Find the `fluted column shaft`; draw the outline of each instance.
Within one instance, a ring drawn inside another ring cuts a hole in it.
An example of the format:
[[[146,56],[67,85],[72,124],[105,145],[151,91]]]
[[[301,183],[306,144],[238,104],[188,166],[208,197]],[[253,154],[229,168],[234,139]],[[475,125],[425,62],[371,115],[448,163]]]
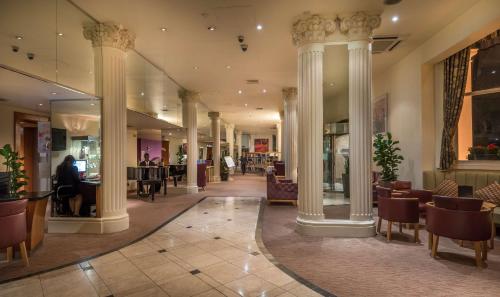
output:
[[[183,102],[183,124],[184,128],[187,128],[187,183],[186,188],[188,193],[198,193],[197,178],[197,170],[198,148],[198,142],[197,138],[198,134],[197,127],[197,98],[198,94],[189,92],[182,98]]]
[[[277,143],[276,146],[276,152],[281,153],[278,155],[278,159],[281,160],[282,144],[281,140],[282,138],[282,124],[280,119],[280,122],[276,124],[276,131],[277,129],[276,138]]]
[[[208,116],[210,117],[211,121],[211,131],[213,139],[214,139],[212,152],[214,169],[214,181],[219,183],[220,179],[220,157],[221,159],[220,146],[221,139],[220,136],[220,116],[219,112],[209,112]]]
[[[242,131],[238,130],[236,136],[236,143],[238,147],[238,158],[241,158],[242,154]]]
[[[225,125],[226,133],[226,141],[228,144],[229,150],[229,154],[234,160],[234,124],[227,124]]]
[[[249,152],[255,152],[255,148],[254,143],[255,145],[254,139],[254,135],[250,134],[249,137]]]
[[[371,143],[372,126],[371,107],[371,60],[370,45],[367,39],[359,41],[351,41],[348,43],[349,57],[349,104],[350,158],[350,197],[351,202],[350,211],[350,219],[356,221],[372,220],[372,196],[371,173],[372,158]]]
[[[285,173],[286,179],[291,179],[295,182],[297,182],[298,153],[298,132],[297,109],[297,88],[286,88],[283,90],[284,104],[283,138],[283,159],[285,162]]]
[[[324,45],[312,43],[300,47],[299,52],[298,75],[298,139],[300,139],[298,146],[298,171],[300,174],[298,181],[299,201],[298,214],[301,219],[316,220],[320,220],[324,219],[323,208],[323,190],[322,186],[323,178],[322,149],[323,127],[323,59]]]

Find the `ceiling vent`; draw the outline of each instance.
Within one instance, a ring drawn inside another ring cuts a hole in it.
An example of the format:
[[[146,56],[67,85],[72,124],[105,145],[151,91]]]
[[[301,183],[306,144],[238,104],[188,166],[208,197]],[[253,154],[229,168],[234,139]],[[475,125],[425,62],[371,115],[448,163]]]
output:
[[[249,79],[245,81],[247,82],[245,83],[250,84],[259,84],[259,80],[257,79]]]
[[[376,54],[393,51],[402,41],[401,37],[397,36],[375,36],[373,37],[372,48],[372,54]]]

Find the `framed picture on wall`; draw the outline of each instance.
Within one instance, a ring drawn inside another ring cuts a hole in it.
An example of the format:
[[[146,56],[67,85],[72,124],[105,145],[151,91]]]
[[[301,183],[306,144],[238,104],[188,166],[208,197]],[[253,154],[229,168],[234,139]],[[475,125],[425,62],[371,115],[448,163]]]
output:
[[[254,151],[257,152],[262,152],[260,153],[268,152],[269,150],[269,139],[254,139]]]
[[[374,100],[373,107],[373,134],[386,133],[388,129],[388,125],[387,121],[388,117],[388,95],[387,93],[378,97]]]

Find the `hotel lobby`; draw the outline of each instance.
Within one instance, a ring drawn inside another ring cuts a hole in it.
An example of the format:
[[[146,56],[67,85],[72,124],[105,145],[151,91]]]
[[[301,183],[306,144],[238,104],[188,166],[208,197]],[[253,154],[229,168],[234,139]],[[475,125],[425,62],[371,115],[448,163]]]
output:
[[[495,296],[500,294],[500,136],[500,0],[159,0],[137,1],[111,0],[0,0],[0,259],[0,296],[163,296],[167,297],[268,296]]]

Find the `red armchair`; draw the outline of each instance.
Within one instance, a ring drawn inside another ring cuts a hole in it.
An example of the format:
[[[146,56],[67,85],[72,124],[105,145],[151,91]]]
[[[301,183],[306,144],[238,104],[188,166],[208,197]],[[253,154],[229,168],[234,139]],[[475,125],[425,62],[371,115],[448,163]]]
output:
[[[285,163],[281,161],[276,161],[275,163],[274,161],[274,166],[276,174],[276,176],[280,177],[284,177],[285,175]]]
[[[442,236],[458,240],[472,241],[474,245],[476,265],[481,268],[483,261],[487,259],[487,242],[491,237],[492,232],[491,227],[491,219],[490,210],[482,208],[482,200],[466,198],[460,198],[441,196],[433,196],[434,204],[428,204],[427,210],[426,227],[429,234],[429,246],[432,246],[432,257],[436,257],[439,241],[439,237]]]
[[[417,198],[419,202],[418,204],[419,208],[419,212],[421,217],[425,217],[426,213],[426,205],[427,203],[432,201],[433,193],[432,191],[424,190],[410,190],[406,191],[394,191],[393,195],[399,195],[399,197],[408,198]]]
[[[267,198],[268,202],[290,202],[294,205],[297,205],[298,191],[298,185],[290,180],[278,180],[274,173],[267,173]]]
[[[27,199],[22,200],[19,200],[0,202],[0,226],[2,226],[2,232],[0,232],[0,249],[7,248],[7,260],[9,263],[12,259],[13,253],[13,247],[18,244],[21,254],[26,266],[29,266],[29,262],[25,243],[27,236],[26,215]]]
[[[389,242],[392,238],[392,222],[399,222],[399,231],[402,232],[402,224],[414,224],[414,238],[415,242],[419,242],[419,213],[418,198],[410,198],[388,197],[383,194],[386,194],[385,188],[377,187],[377,192],[383,195],[379,196],[378,211],[378,217],[377,232],[380,233],[381,225],[382,220],[388,220],[387,239]]]
[[[207,184],[207,180],[206,173],[207,164],[205,163],[198,163],[197,166],[197,186],[202,188],[204,191]]]

